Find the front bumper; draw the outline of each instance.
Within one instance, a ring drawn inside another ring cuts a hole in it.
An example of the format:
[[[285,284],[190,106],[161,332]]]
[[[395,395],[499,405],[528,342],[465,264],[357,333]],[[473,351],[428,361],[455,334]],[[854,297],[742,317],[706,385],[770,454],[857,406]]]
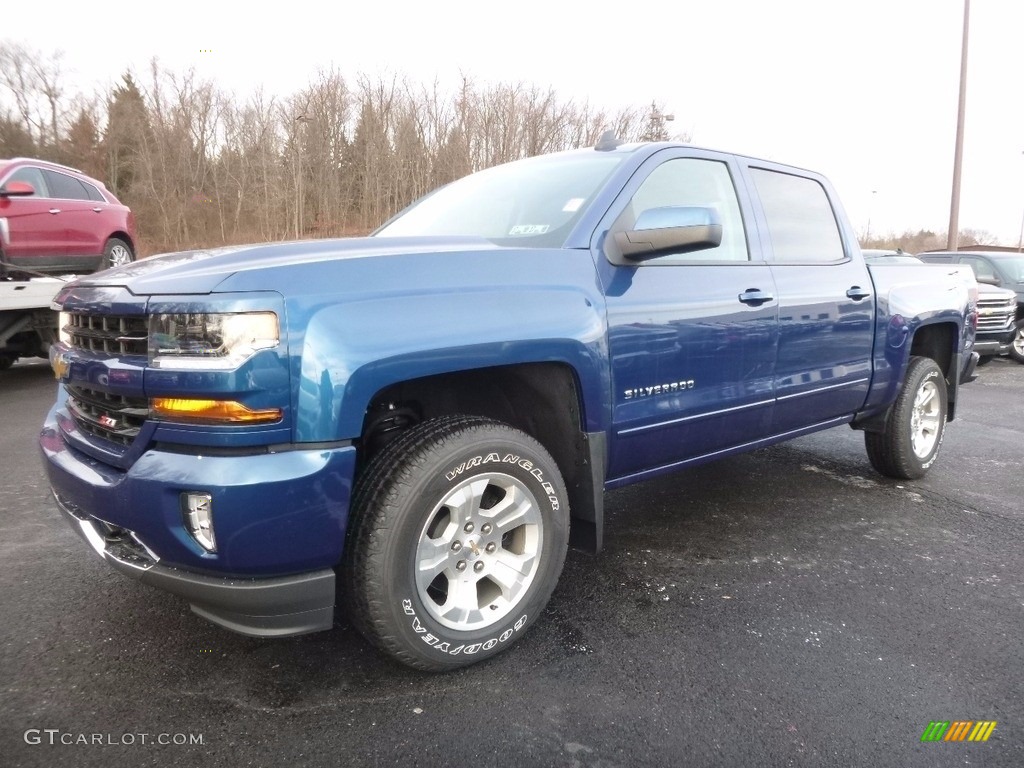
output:
[[[99,461],[68,445],[58,421],[66,417],[59,404],[50,413],[39,437],[44,463],[58,505],[72,526],[113,568],[148,584],[186,598],[196,613],[237,633],[264,636],[286,636],[331,628],[335,598],[334,566],[341,560],[355,460],[355,448],[345,444],[307,449],[295,445],[272,452],[244,455],[201,455],[151,448],[126,470]],[[189,533],[181,507],[181,493],[190,491],[209,492],[213,498],[217,552],[206,552]]]
[[[335,601],[335,574],[331,568],[298,575],[274,578],[252,579],[212,577],[162,565],[154,554],[130,531],[105,524],[81,512],[73,503],[55,494],[58,507],[74,530],[116,570],[149,585],[187,599],[194,612],[216,624],[241,634],[266,637],[295,635],[330,629],[333,625],[333,608]]]
[[[1016,328],[1012,326],[1006,331],[995,333],[987,332],[978,334],[973,347],[975,351],[984,356],[1007,354],[1010,348],[1016,333]]]

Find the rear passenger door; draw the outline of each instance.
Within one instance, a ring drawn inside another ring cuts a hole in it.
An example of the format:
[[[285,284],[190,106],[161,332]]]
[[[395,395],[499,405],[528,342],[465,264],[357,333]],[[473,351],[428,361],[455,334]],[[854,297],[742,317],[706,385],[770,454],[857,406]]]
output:
[[[866,399],[871,378],[875,296],[869,272],[859,252],[851,254],[852,233],[844,233],[827,182],[816,174],[803,174],[790,168],[750,163],[746,168],[752,186],[757,192],[758,224],[779,295],[779,340],[774,383],[776,398],[773,433],[783,434],[847,417],[860,408]]]
[[[770,270],[748,238],[749,206],[732,156],[686,149],[670,149],[655,154],[640,167],[609,212],[599,231],[607,230],[597,260],[605,290],[612,379],[612,429],[608,473],[609,481],[635,478],[764,438],[771,426],[778,309]],[[714,207],[722,219],[723,237],[718,247],[686,253],[670,253],[644,260],[633,260],[618,253],[614,234],[629,230],[644,211],[667,206]]]
[[[102,255],[103,245],[103,236],[100,232],[104,226],[101,217],[104,204],[90,199],[90,194],[83,182],[67,174],[48,169],[42,169],[52,196],[59,199],[54,202],[59,207],[65,245],[70,265],[79,259],[84,261]]]

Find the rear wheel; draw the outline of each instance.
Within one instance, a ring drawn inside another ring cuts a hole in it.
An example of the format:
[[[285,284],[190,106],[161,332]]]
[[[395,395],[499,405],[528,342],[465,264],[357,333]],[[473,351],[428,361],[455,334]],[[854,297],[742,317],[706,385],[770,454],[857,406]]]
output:
[[[135,261],[135,256],[129,244],[119,238],[110,238],[107,242],[105,247],[103,260],[100,267],[101,270],[125,265]]]
[[[533,438],[505,424],[479,418],[444,417],[416,425],[372,459],[356,489],[342,581],[352,620],[368,640],[393,658],[415,668],[439,671],[465,666],[497,654],[519,639],[544,608],[555,586],[566,556],[569,516],[563,482],[553,458]]]
[[[0,355],[0,372],[8,369],[19,359],[15,356],[4,355]]]
[[[882,474],[893,478],[914,479],[922,477],[937,458],[944,433],[948,405],[946,381],[939,367],[931,358],[911,356],[903,386],[889,414],[883,432],[865,432],[865,444],[871,464]]]
[[[1024,320],[1017,322],[1016,331],[1008,353],[1011,358],[1020,363],[1024,363]]]

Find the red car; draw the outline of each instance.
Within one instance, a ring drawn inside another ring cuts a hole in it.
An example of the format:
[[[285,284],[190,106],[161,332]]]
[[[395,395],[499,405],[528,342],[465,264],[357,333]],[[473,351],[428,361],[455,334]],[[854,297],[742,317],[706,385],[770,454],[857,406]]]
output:
[[[99,182],[72,168],[41,160],[17,158],[0,161],[0,274],[28,270],[52,273],[84,273],[124,264],[135,260],[135,222],[130,209],[122,204]]]

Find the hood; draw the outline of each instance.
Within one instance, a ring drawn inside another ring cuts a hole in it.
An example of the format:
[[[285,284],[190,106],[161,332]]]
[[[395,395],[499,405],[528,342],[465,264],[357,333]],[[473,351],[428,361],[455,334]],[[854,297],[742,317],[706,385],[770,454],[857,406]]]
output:
[[[87,287],[122,287],[137,295],[186,294],[214,294],[220,284],[237,273],[267,269],[279,269],[294,265],[368,258],[471,250],[475,251],[497,249],[490,241],[476,237],[367,237],[345,239],[301,241],[228,247],[206,250],[196,250],[154,256],[120,267],[106,270],[77,279],[72,285]]]

